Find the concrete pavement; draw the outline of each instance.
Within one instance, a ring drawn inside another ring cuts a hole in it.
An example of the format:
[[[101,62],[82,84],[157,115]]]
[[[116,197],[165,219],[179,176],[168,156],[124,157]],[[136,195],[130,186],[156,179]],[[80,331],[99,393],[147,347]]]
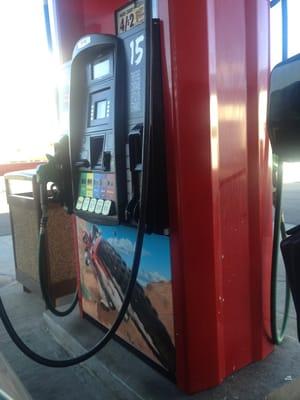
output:
[[[1,323],[0,330],[0,347],[3,354],[34,400],[80,400],[84,399],[95,400],[127,400],[136,399],[136,397],[122,396],[121,391],[117,392],[118,384],[112,377],[110,381],[98,379],[89,371],[81,365],[63,369],[54,369],[42,366],[33,362],[25,356],[17,349],[8,336]],[[0,289],[1,298],[3,298],[5,305],[15,327],[23,339],[32,349],[49,358],[64,359],[70,356],[53,338],[46,326],[43,317],[44,305],[41,299],[33,294],[24,293],[21,286],[15,282]]]

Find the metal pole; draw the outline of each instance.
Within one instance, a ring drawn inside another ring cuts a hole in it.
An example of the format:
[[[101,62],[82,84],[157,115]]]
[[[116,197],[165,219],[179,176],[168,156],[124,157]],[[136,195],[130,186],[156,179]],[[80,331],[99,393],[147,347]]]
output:
[[[288,11],[287,0],[281,0],[282,14],[282,59],[283,61],[287,60],[288,56]]]

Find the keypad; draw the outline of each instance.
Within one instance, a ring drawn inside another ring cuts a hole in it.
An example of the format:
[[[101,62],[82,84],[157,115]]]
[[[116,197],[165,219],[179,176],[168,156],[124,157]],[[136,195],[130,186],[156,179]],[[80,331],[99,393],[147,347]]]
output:
[[[110,200],[106,200],[104,203],[103,207],[102,212],[103,215],[108,216],[110,213],[111,208],[112,204],[112,201]]]
[[[93,198],[90,200],[90,202],[88,210],[90,212],[94,212],[97,202],[97,199]]]
[[[83,202],[82,209],[82,211],[87,211],[89,207],[90,202],[90,198],[88,197],[86,197]]]
[[[92,216],[108,216],[117,214],[114,200],[115,198],[115,192],[116,186],[114,174],[101,172],[82,171],[80,175],[79,182],[79,195],[75,206],[76,210],[84,212]]]
[[[109,216],[111,213],[113,209],[113,201],[86,197],[80,196],[79,195],[76,205],[76,210],[79,210],[90,213],[94,213],[98,215]]]
[[[96,208],[95,209],[95,213],[99,215],[100,213],[101,215],[103,207],[104,201],[101,199],[100,198],[97,202]]]
[[[81,210],[83,205],[84,199],[84,197],[83,196],[79,196],[79,197],[76,204],[76,208],[77,210]]]

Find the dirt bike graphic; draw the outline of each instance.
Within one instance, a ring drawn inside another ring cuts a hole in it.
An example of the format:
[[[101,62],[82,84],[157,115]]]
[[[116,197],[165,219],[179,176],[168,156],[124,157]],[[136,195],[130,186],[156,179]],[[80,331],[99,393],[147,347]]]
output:
[[[131,272],[125,262],[108,241],[104,239],[96,226],[93,226],[92,233],[85,232],[83,236],[83,241],[85,245],[85,263],[93,268],[97,278],[101,301],[102,308],[106,311],[114,310],[119,311],[122,305],[125,295]],[[133,294],[132,299],[125,318],[125,322],[130,319],[134,324],[153,353],[164,367],[172,373],[175,369],[175,348],[172,342],[168,331],[160,320],[157,312],[146,295],[143,286],[137,282]]]

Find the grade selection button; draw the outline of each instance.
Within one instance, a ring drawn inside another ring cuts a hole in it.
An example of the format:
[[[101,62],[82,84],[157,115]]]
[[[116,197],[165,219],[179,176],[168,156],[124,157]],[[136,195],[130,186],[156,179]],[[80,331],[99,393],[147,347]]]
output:
[[[93,198],[90,200],[90,202],[88,210],[89,212],[93,213],[95,209],[97,203],[97,199]]]
[[[86,197],[83,202],[82,209],[82,211],[87,211],[89,207],[90,202],[90,198],[88,197]]]
[[[104,201],[101,199],[100,198],[97,202],[96,208],[95,209],[95,213],[97,214],[101,214],[102,212]]]
[[[84,197],[83,196],[79,196],[76,204],[76,208],[77,210],[81,210],[83,205],[84,199]]]
[[[109,215],[111,210],[112,202],[111,200],[106,200],[104,203],[102,211],[102,215],[107,216]]]

